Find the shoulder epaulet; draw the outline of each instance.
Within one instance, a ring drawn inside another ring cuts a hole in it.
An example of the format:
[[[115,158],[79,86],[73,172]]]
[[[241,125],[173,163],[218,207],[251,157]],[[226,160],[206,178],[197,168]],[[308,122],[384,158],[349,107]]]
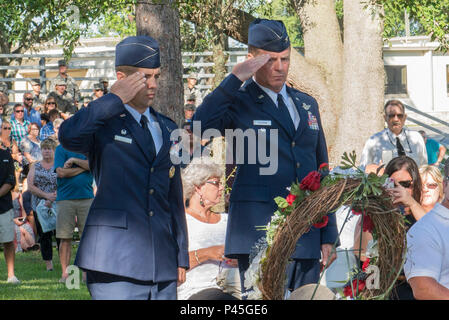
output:
[[[165,119],[168,120],[173,123],[176,124],[171,118],[161,113],[159,113],[160,116]]]
[[[300,96],[302,98],[308,98],[316,100],[315,99],[315,98],[308,94],[304,92],[291,87],[290,90],[291,90],[295,93],[293,94]]]
[[[159,114],[164,121],[166,121],[166,125],[172,125],[172,126],[177,128],[178,126],[176,122],[174,121],[169,117],[161,113],[159,113]]]

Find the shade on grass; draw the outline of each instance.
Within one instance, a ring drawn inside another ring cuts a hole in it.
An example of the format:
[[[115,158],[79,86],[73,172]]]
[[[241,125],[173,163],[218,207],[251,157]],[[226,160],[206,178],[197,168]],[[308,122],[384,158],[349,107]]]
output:
[[[17,253],[15,261],[15,274],[22,283],[18,285],[6,284],[7,273],[4,255],[2,250],[0,250],[0,300],[84,300],[90,298],[86,285],[79,281],[79,289],[68,289],[65,284],[58,283],[61,276],[61,267],[59,261],[59,257],[56,248],[54,248],[53,259],[54,271],[48,272],[43,261],[39,251]],[[76,252],[77,246],[72,247],[71,264],[73,262]]]

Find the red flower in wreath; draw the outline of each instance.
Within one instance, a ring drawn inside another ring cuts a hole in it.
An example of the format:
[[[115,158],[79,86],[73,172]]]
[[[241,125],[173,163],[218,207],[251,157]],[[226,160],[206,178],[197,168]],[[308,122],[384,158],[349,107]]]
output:
[[[362,271],[363,271],[365,272],[370,263],[370,259],[368,257],[364,262],[362,266]]]
[[[327,215],[323,217],[321,222],[320,222],[312,225],[315,227],[319,229],[325,227],[328,223],[328,221],[329,219]]]
[[[322,163],[319,167],[319,171],[321,171],[325,169],[328,170],[329,166],[328,163]]]
[[[360,212],[358,212],[353,209],[352,208],[352,213],[355,215],[361,215],[362,214],[361,210]]]
[[[364,215],[363,218],[363,232],[372,232],[374,225],[371,219],[368,215]]]
[[[301,181],[300,185],[300,189],[305,190],[315,191],[319,189],[320,187],[320,181],[321,175],[320,173],[316,171],[312,171]]]
[[[354,279],[352,282],[352,288],[351,285],[344,287],[343,293],[345,296],[353,298],[353,293],[357,293],[357,281],[358,283],[358,293],[359,293],[364,290],[365,286],[366,286],[365,281],[361,280]]]
[[[295,200],[296,198],[296,196],[292,194],[289,194],[286,198],[287,203],[291,206]]]

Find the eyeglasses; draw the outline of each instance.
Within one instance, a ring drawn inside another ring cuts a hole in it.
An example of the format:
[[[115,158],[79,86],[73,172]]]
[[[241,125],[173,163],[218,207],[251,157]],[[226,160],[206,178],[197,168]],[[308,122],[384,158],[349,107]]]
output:
[[[427,187],[427,189],[432,189],[432,190],[437,188],[438,187],[438,183],[423,183],[423,187]]]
[[[398,184],[405,188],[410,188],[413,184],[413,180],[406,180],[404,181],[398,181],[396,185],[395,183],[396,187],[397,185]]]
[[[213,184],[215,186],[219,187],[222,183],[220,181],[216,181],[212,180],[211,181],[207,181],[206,183]]]
[[[10,130],[13,128],[9,127],[3,127],[2,130]]]
[[[386,116],[390,119],[392,119],[396,117],[397,115],[398,119],[402,119],[404,118],[404,114],[389,114]]]
[[[57,103],[53,102],[48,102],[45,104],[50,105],[54,105]]]
[[[16,113],[24,113],[24,110],[15,110]]]

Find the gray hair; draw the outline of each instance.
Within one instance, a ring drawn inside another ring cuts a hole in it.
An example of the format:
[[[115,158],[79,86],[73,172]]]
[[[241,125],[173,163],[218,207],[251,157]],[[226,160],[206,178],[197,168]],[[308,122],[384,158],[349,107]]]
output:
[[[203,185],[209,179],[213,177],[221,178],[223,174],[223,171],[219,164],[215,163],[211,158],[202,157],[200,158],[194,158],[191,162],[182,172],[182,180],[184,195],[184,197],[186,200],[191,198],[195,191],[195,187],[199,187]]]

